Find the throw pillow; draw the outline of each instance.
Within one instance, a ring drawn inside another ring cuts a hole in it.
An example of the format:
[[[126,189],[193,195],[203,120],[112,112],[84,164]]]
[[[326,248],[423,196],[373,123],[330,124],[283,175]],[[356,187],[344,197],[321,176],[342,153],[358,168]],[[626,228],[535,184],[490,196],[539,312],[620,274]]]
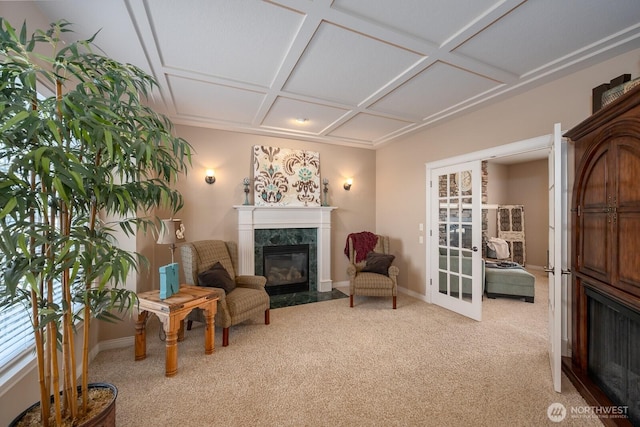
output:
[[[198,285],[206,287],[214,287],[223,289],[227,293],[231,292],[236,286],[234,279],[230,277],[228,272],[219,261],[208,270],[198,274]]]
[[[396,256],[389,254],[385,254],[373,252],[369,252],[367,256],[365,265],[361,271],[364,272],[371,272],[381,274],[388,276],[388,270]]]

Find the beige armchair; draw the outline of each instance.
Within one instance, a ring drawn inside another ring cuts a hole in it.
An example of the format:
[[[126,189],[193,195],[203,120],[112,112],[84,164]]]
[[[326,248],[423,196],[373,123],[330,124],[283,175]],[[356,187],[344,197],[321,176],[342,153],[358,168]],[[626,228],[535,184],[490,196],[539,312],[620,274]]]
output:
[[[234,289],[227,293],[224,289],[219,289],[218,295],[219,299],[215,319],[215,325],[223,327],[223,346],[228,346],[229,340],[229,327],[253,318],[264,313],[265,325],[270,323],[269,315],[270,301],[269,296],[265,290],[266,278],[262,276],[236,275],[237,261],[237,245],[233,242],[226,242],[219,240],[204,240],[183,244],[180,248],[183,269],[186,283],[190,285],[199,285],[198,275],[209,270],[218,262],[222,265],[235,285]],[[194,309],[188,316],[187,329],[190,330],[194,320],[204,322],[204,317],[201,309]]]
[[[357,261],[357,254],[356,249],[358,246],[353,243],[351,234],[348,239],[347,250],[350,263],[347,269],[350,283],[350,307],[354,306],[354,295],[371,296],[391,296],[393,301],[393,309],[396,309],[397,283],[398,267],[389,264],[393,261],[393,257],[379,257],[380,254],[390,255],[389,250],[389,240],[388,236],[377,235],[378,239],[376,244],[372,251],[367,254],[367,258]]]

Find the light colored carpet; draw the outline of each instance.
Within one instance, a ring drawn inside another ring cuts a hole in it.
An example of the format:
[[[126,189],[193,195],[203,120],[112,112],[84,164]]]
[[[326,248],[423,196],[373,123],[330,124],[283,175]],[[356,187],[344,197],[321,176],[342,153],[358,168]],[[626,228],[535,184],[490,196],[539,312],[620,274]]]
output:
[[[356,297],[356,306],[350,309],[348,298],[271,310],[271,325],[264,325],[261,318],[230,329],[230,346],[221,347],[221,330],[216,328],[216,352],[208,357],[204,355],[203,327],[196,324],[179,345],[178,374],[172,378],[164,377],[164,343],[158,339],[156,318],[149,320],[146,360],[134,362],[134,347],[101,352],[91,367],[92,380],[110,382],[118,386],[117,419],[119,426],[467,426],[603,425],[597,419],[571,418],[570,409],[587,405],[564,375],[563,394],[556,394],[552,388],[547,350],[547,280],[538,274],[535,304],[504,298],[483,300],[483,322],[477,322],[402,294],[398,295],[398,309],[392,311],[390,298]],[[556,402],[564,404],[569,414],[561,424],[552,423],[547,416],[548,406]]]

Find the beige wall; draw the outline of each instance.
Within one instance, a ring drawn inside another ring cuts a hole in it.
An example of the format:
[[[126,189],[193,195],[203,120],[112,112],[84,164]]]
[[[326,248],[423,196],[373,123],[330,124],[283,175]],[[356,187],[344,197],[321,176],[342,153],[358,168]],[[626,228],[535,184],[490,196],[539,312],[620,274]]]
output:
[[[548,189],[548,159],[534,161],[509,166],[507,203],[523,205],[525,210],[526,265],[531,266],[541,267],[547,265],[546,261],[548,246],[548,220],[549,216]]]
[[[399,255],[398,264],[400,268],[399,286],[424,295],[426,291],[426,253],[428,232],[421,233],[418,228],[420,223],[426,224],[426,163],[496,146],[552,133],[554,123],[559,122],[567,130],[591,115],[591,89],[621,74],[630,73],[634,77],[640,75],[640,50],[635,50],[537,88],[423,131],[381,148],[377,151],[376,162],[377,193],[376,198],[376,223],[378,232],[389,234],[392,239],[393,251]],[[419,235],[425,235],[424,244],[419,243]]]
[[[185,200],[184,209],[178,214],[186,228],[186,240],[220,239],[237,241],[237,216],[233,205],[241,205],[244,201],[242,179],[252,175],[252,146],[257,145],[274,146],[284,148],[319,151],[321,179],[329,179],[329,205],[339,207],[332,212],[332,278],[334,282],[347,281],[346,269],[348,260],[343,253],[346,237],[349,233],[366,230],[375,231],[375,197],[376,193],[375,162],[376,153],[372,150],[245,134],[185,126],[177,126],[177,133],[191,143],[194,149],[193,168],[177,185]],[[216,182],[210,186],[203,180],[207,168],[215,168]],[[354,178],[350,192],[343,189],[343,182],[349,177]]]
[[[508,202],[507,195],[508,175],[509,165],[497,164],[492,162],[488,162],[487,169],[488,180],[487,187],[487,204],[492,205],[507,204]],[[487,216],[488,223],[487,234],[488,237],[497,237],[497,209],[489,209]]]

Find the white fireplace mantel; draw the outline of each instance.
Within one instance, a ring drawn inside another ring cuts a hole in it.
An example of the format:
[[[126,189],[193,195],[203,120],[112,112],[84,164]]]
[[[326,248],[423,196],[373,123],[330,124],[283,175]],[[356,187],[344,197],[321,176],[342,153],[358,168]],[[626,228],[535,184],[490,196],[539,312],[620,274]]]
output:
[[[337,208],[332,206],[312,207],[261,207],[250,205],[234,205],[238,213],[238,265],[239,274],[255,275],[255,257],[254,252],[255,240],[255,229],[302,228],[317,228],[317,284],[319,292],[328,292],[332,291],[331,268],[331,211]]]

